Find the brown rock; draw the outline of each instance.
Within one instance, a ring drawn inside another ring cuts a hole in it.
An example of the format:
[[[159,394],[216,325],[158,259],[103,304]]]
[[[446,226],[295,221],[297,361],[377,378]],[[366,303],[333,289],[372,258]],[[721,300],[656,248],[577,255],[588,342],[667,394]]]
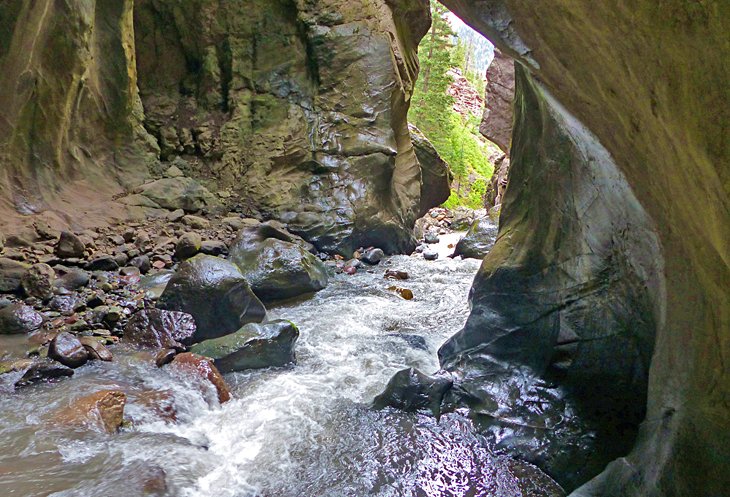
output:
[[[216,390],[219,402],[224,403],[231,399],[230,391],[222,375],[214,365],[212,360],[192,353],[187,352],[176,355],[171,365],[184,372],[193,374],[199,378],[207,380],[213,385]]]
[[[500,50],[495,48],[493,61],[487,71],[486,104],[479,132],[494,143],[506,154],[510,154],[510,145],[512,136],[513,104],[515,89],[515,83],[514,60],[503,54]]]
[[[85,246],[84,244],[78,236],[68,231],[63,231],[60,236],[55,248],[55,253],[58,257],[65,258],[80,258],[84,256]]]
[[[184,350],[184,343],[188,343],[196,330],[196,324],[192,315],[183,312],[171,311],[151,308],[142,310],[133,315],[124,329],[124,341],[138,345],[157,348],[167,348],[179,350]]]
[[[91,360],[99,360],[108,362],[113,360],[113,355],[105,345],[98,338],[92,337],[80,337],[78,340],[84,347],[88,353]]]
[[[43,300],[47,300],[53,297],[53,292],[55,276],[54,270],[48,265],[43,263],[39,263],[34,265],[26,271],[22,278],[21,283],[23,289],[28,296],[35,297]]]
[[[127,397],[125,393],[117,390],[103,390],[90,395],[75,399],[71,405],[54,413],[53,419],[54,423],[71,427],[81,427],[108,433],[115,433],[121,426],[123,421],[124,409]]]
[[[89,360],[89,353],[81,342],[74,336],[67,332],[60,332],[50,343],[48,357],[55,360],[68,367],[75,368],[82,366]]]

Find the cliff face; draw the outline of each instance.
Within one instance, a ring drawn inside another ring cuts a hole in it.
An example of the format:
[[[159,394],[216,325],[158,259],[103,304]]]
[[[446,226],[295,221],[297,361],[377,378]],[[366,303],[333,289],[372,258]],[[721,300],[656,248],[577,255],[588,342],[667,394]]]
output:
[[[133,1],[105,2],[71,0],[64,2],[27,2],[20,0],[9,0],[0,5],[0,159],[2,170],[0,194],[5,208],[11,206],[24,215],[55,207],[60,193],[72,197],[85,189],[118,191],[120,185],[130,185],[142,180],[155,150],[141,124],[142,112],[137,90],[132,17]]]
[[[111,192],[139,184],[148,173],[159,174],[174,158],[184,172],[220,189],[229,189],[265,217],[280,219],[324,250],[347,253],[361,245],[377,244],[390,253],[414,247],[411,230],[421,204],[422,175],[409,135],[406,118],[411,92],[418,73],[417,44],[430,26],[428,1],[381,0],[353,3],[340,0],[307,1],[145,0],[114,2],[26,2],[13,0],[0,6],[3,40],[0,57],[3,114],[1,151],[5,160],[5,200],[25,212],[46,209],[49,201],[60,198],[72,180],[82,177],[88,190],[107,184]]]
[[[181,155],[195,172],[207,174],[223,187],[233,187],[266,216],[282,220],[320,249],[349,252],[361,245],[379,244],[388,251],[403,251],[413,246],[409,230],[416,217],[420,195],[421,172],[410,141],[406,118],[408,103],[418,71],[416,46],[429,27],[428,3],[380,0],[356,3],[333,0],[317,2],[284,0],[266,1],[172,1],[138,0],[135,6],[135,27],[140,90],[146,113],[145,126],[159,139],[163,161]]]
[[[623,295],[625,308],[615,307],[616,324],[597,326],[621,337],[622,319],[632,329],[635,309],[656,309],[650,320],[637,321],[639,330],[655,327],[654,353],[642,352],[644,362],[650,356],[645,418],[631,453],[611,464],[601,476],[575,492],[580,496],[677,496],[725,494],[730,483],[730,407],[730,372],[726,358],[730,352],[730,154],[727,137],[730,110],[720,103],[730,99],[727,34],[730,25],[729,3],[652,2],[590,2],[584,1],[534,2],[487,0],[444,0],[446,5],[527,67],[548,91],[593,132],[612,158],[638,202],[623,202],[623,208],[610,207],[584,231],[562,226],[563,208],[542,210],[541,227],[560,226],[552,243],[546,237],[515,234],[532,222],[529,209],[540,209],[539,196],[520,194],[535,188],[529,184],[542,181],[552,193],[576,194],[579,201],[594,179],[585,176],[550,177],[549,160],[540,169],[515,156],[519,148],[513,142],[512,175],[507,192],[509,207],[525,214],[522,219],[504,218],[498,247],[487,257],[474,287],[474,308],[466,328],[447,350],[449,356],[468,353],[471,346],[484,348],[491,333],[519,326],[518,316],[511,316],[497,327],[482,318],[510,306],[497,296],[487,297],[488,289],[499,281],[499,272],[525,267],[525,254],[539,254],[542,261],[535,269],[575,263],[580,259],[563,259],[564,249],[584,238],[589,245],[609,239],[594,238],[596,232],[610,233],[621,222],[615,216],[649,216],[656,231],[664,263],[664,295],[650,289]],[[576,321],[600,324],[605,318],[605,306],[590,306],[591,299],[579,298],[571,307],[586,303],[569,321],[557,319],[553,333],[566,336]],[[650,245],[622,252],[627,263],[654,257]],[[548,278],[544,293],[560,295],[564,285]],[[623,246],[621,240],[642,224],[634,224],[621,236],[610,235],[610,246]],[[615,366],[598,360],[593,373],[610,375]],[[536,287],[531,283],[508,294],[530,296]],[[626,189],[612,179],[605,187],[616,195]],[[515,345],[530,343],[540,332],[527,332]],[[516,363],[545,360],[539,355],[516,358]],[[519,125],[514,140],[531,128]],[[578,402],[591,397],[578,393]],[[657,302],[647,308],[642,302]],[[528,182],[516,182],[517,175]]]
[[[512,138],[513,114],[513,104],[515,88],[515,77],[514,60],[502,53],[499,49],[495,48],[493,61],[487,69],[485,95],[485,107],[479,130],[481,134],[498,146],[505,154],[509,154],[510,143]]]

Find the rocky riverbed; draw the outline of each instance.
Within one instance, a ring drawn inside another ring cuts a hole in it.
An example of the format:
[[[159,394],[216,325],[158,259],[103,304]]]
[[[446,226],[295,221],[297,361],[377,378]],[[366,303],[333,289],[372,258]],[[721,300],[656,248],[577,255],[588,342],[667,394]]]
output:
[[[5,495],[220,495],[241,496],[276,495],[443,495],[446,488],[451,495],[561,495],[560,488],[532,466],[493,453],[458,410],[435,420],[428,411],[406,412],[371,404],[397,370],[412,367],[429,372],[438,370],[436,349],[463,324],[469,287],[480,262],[474,259],[449,258],[463,233],[452,232],[453,214],[436,208],[420,223],[422,243],[412,256],[387,256],[377,248],[362,248],[350,259],[322,254],[280,224],[232,215],[195,216],[172,210],[150,223],[74,233],[36,226],[39,239],[26,244],[9,238],[1,265],[5,295],[0,313],[3,318],[0,433],[8,445],[0,458],[0,487]]]

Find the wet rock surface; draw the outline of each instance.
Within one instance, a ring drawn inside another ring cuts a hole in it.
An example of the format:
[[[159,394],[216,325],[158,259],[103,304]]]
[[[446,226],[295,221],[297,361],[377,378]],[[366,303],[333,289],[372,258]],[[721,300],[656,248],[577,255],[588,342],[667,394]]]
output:
[[[250,323],[236,332],[223,337],[204,341],[193,346],[191,352],[213,359],[216,367],[223,373],[270,367],[278,367],[292,364],[296,362],[294,347],[299,334],[297,327],[291,322],[283,320],[278,320],[262,324]]]
[[[53,359],[68,367],[77,368],[85,364],[89,359],[89,353],[82,343],[74,336],[67,332],[62,332],[51,340],[48,352],[49,358]]]
[[[413,368],[408,368],[395,374],[386,387],[385,391],[374,399],[373,405],[377,410],[388,406],[407,411],[415,411],[423,409],[429,410],[437,418],[441,412],[441,404],[445,394],[452,387],[453,381],[447,376],[429,376]]]
[[[219,403],[225,403],[231,399],[231,393],[223,377],[214,364],[212,360],[189,352],[177,354],[168,367],[176,368],[186,374],[194,375],[195,378],[209,383],[216,393],[216,398]]]
[[[43,322],[43,316],[31,307],[27,305],[19,303],[15,303],[0,309],[0,334],[28,334],[40,328]]]
[[[188,313],[194,317],[197,328],[192,338],[192,342],[198,342],[206,339],[215,338],[234,332],[247,323],[262,321],[267,313],[265,307],[254,293],[237,266],[223,259],[200,254],[182,263],[167,285],[159,300],[158,305],[161,309]]]
[[[472,224],[463,238],[457,242],[454,251],[454,256],[461,256],[465,258],[471,258],[480,259],[484,258],[493,247],[497,232],[497,226],[491,219],[483,217],[475,220]]]
[[[62,426],[89,429],[112,434],[119,430],[124,418],[124,409],[127,398],[126,393],[116,390],[104,390],[80,398],[74,399],[69,407],[64,408],[53,414],[52,421],[54,426]]]
[[[194,317],[186,312],[167,311],[153,308],[139,311],[129,320],[124,330],[124,341],[137,345],[156,348],[184,350],[185,345],[192,342],[197,328]]]

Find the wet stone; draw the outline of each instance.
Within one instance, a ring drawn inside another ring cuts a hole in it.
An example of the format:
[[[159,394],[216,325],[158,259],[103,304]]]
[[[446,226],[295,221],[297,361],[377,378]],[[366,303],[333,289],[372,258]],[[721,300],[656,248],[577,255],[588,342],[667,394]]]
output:
[[[25,334],[30,333],[40,328],[43,322],[43,316],[31,307],[20,303],[16,303],[0,309],[0,334]]]
[[[85,364],[89,358],[89,354],[86,349],[79,340],[68,332],[62,332],[55,337],[51,342],[48,352],[48,357],[57,361],[66,366],[73,368],[77,368]]]
[[[378,265],[385,255],[382,249],[376,248],[369,248],[363,252],[361,258],[362,262],[372,265]]]
[[[15,384],[16,389],[28,386],[32,384],[50,380],[63,377],[69,377],[74,375],[74,370],[50,359],[45,358],[35,361]]]

